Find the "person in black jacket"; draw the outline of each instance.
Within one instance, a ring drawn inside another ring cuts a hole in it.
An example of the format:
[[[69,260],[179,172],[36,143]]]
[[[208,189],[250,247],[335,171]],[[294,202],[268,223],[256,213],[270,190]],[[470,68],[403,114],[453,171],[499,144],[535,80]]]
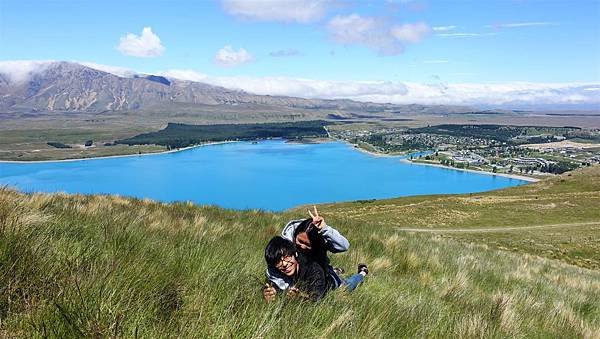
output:
[[[275,236],[268,244],[265,250],[265,259],[268,266],[277,270],[291,281],[292,285],[288,288],[286,292],[288,296],[298,296],[315,301],[324,297],[330,287],[330,284],[327,279],[323,267],[315,261],[311,261],[307,256],[301,253],[297,252],[295,245],[291,242],[279,236]]]
[[[276,270],[286,277],[289,282],[289,287],[285,290],[287,295],[291,297],[299,297],[312,300],[317,301],[324,297],[328,290],[338,287],[334,280],[333,282],[320,263],[303,254],[298,252],[295,245],[290,241],[279,236],[275,236],[269,242],[265,250],[265,259],[269,268]],[[346,280],[345,283],[349,290],[353,290],[361,282],[368,272],[366,265],[362,264],[359,267],[359,272]],[[277,292],[276,286],[272,286],[268,282],[263,291],[264,298],[268,301],[273,300]]]
[[[310,218],[306,219],[292,220],[285,226],[280,236],[294,243],[298,251],[308,257],[310,261],[315,261],[321,265],[326,273],[326,277],[333,283],[332,289],[337,288],[343,285],[344,281],[336,270],[330,264],[328,253],[340,253],[348,250],[350,243],[340,232],[331,226],[326,224],[324,218],[319,215],[315,205],[314,210],[314,214],[309,210]],[[267,277],[270,282],[277,286],[278,289],[284,290],[289,287],[288,278],[272,267],[267,269]]]

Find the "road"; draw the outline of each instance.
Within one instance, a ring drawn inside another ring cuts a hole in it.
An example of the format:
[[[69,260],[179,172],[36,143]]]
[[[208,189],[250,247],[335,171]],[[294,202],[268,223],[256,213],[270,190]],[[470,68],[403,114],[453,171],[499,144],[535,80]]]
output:
[[[466,228],[444,229],[435,229],[413,228],[396,228],[397,231],[412,232],[437,233],[452,233],[467,232],[471,233],[490,232],[520,231],[522,230],[539,229],[559,227],[575,227],[595,225],[600,225],[600,221],[592,221],[594,222],[571,223],[555,224],[537,225],[533,226],[511,227],[504,227],[500,226],[491,228]]]

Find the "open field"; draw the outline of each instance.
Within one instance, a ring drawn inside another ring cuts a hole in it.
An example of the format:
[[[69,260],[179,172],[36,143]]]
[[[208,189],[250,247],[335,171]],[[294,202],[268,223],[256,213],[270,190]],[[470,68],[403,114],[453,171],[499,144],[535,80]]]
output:
[[[524,229],[517,231],[497,231],[490,233],[468,232],[457,234],[448,234],[443,236],[467,242],[488,244],[490,247],[517,252],[534,254],[540,256],[557,259],[575,265],[600,270],[600,221],[593,223],[577,225],[566,224],[554,227],[544,227],[536,229]]]
[[[295,110],[283,108],[263,107],[257,105],[246,107],[242,105],[221,107],[196,105],[192,109],[182,104],[176,112],[152,112],[142,111],[138,112],[76,113],[71,112],[67,113],[56,112],[29,114],[18,114],[0,113],[0,160],[54,160],[116,155],[132,154],[165,150],[165,147],[140,146],[116,146],[103,147],[104,143],[132,137],[143,133],[156,132],[166,127],[169,122],[192,124],[220,124],[274,122],[310,120],[326,116],[326,112],[316,113],[310,110]],[[83,144],[90,139],[96,141],[98,148],[88,149],[84,152],[79,149],[57,149],[47,145],[47,142],[58,142],[68,144]]]
[[[327,213],[349,222],[354,221],[367,220],[372,227],[396,227],[400,233],[417,229],[430,230],[432,235],[448,237],[467,242],[482,243],[492,247],[553,258],[584,267],[600,269],[600,185],[600,166],[594,166],[535,183],[504,190],[465,195],[420,196],[386,200],[357,202],[331,205],[332,210]],[[434,232],[443,230],[451,231],[457,229],[473,231],[471,232]],[[522,232],[515,231],[522,226]],[[491,233],[489,229],[497,229]]]
[[[104,143],[111,143],[119,138],[123,138],[143,132],[145,128],[123,126],[116,128],[109,126],[88,127],[74,124],[72,127],[50,126],[46,128],[0,130],[0,160],[16,160],[25,161],[70,159],[132,154],[157,152],[167,150],[162,146],[147,145],[141,146],[129,146],[124,145],[104,146]],[[61,149],[49,146],[47,142],[57,142],[74,146],[73,148]],[[94,140],[94,147],[83,147],[87,140]]]
[[[264,269],[263,252],[266,243],[289,219],[306,216],[302,207],[281,214],[252,211],[234,211],[185,203],[170,204],[112,196],[91,196],[56,194],[23,194],[5,189],[0,190],[0,336],[189,337],[483,337],[487,338],[528,337],[594,338],[600,336],[600,272],[597,268],[598,215],[600,168],[594,167],[538,183],[483,194],[421,197],[327,205],[319,208],[326,220],[347,236],[352,245],[348,252],[331,256],[333,264],[352,272],[357,262],[369,262],[372,274],[351,296],[341,291],[332,292],[318,304],[282,299],[266,305],[260,295]],[[475,231],[449,234],[406,232],[399,227],[417,227],[429,230],[459,228]],[[565,254],[556,260],[544,250],[558,248],[572,235]],[[533,229],[528,226],[591,223],[586,225]],[[477,232],[477,230],[496,226],[500,232]]]
[[[597,143],[592,143],[592,140],[585,143],[581,142],[576,142],[568,140],[568,141],[553,142],[549,143],[537,144],[532,144],[524,145],[524,147],[535,149],[550,148],[560,148],[558,149],[571,148],[594,149],[600,147]]]

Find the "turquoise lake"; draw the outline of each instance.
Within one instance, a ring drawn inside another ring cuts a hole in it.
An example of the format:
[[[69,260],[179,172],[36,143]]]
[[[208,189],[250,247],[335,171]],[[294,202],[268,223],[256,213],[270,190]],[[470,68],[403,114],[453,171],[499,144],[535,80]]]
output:
[[[212,204],[235,209],[261,209],[278,211],[303,204],[309,204],[429,194],[478,192],[525,184],[523,180],[399,162],[402,157],[377,157],[358,151],[348,144],[337,142],[318,144],[305,144],[287,143],[282,140],[268,140],[256,143],[242,142],[203,146],[178,152],[153,155],[109,158],[80,161],[21,163],[0,163],[0,184],[15,187],[25,192],[35,192],[102,193],[153,199],[166,202],[179,201],[192,201],[199,204]]]

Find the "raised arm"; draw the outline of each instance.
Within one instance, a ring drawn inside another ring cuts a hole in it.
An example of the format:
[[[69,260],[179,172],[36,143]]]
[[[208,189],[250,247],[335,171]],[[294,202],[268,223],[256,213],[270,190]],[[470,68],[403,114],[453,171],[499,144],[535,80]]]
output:
[[[323,217],[319,215],[316,206],[313,206],[314,210],[314,215],[309,209],[308,211],[309,215],[313,218],[313,223],[318,229],[319,234],[322,235],[327,244],[327,248],[330,252],[335,253],[343,252],[348,250],[350,245],[348,240],[335,229],[332,227],[327,225]]]
[[[335,253],[345,252],[349,249],[350,245],[349,241],[337,230],[331,226],[327,225],[323,217],[318,215],[318,212],[314,206],[314,213],[310,211],[309,212],[314,224],[318,231],[325,241],[328,251]],[[297,227],[302,223],[303,219],[292,220],[283,228],[281,236],[286,239],[294,242],[293,235]]]
[[[328,225],[323,225],[325,226],[318,231],[322,235],[326,242],[327,248],[330,252],[335,253],[345,252],[349,249],[350,245],[349,241],[338,231],[334,228]]]

